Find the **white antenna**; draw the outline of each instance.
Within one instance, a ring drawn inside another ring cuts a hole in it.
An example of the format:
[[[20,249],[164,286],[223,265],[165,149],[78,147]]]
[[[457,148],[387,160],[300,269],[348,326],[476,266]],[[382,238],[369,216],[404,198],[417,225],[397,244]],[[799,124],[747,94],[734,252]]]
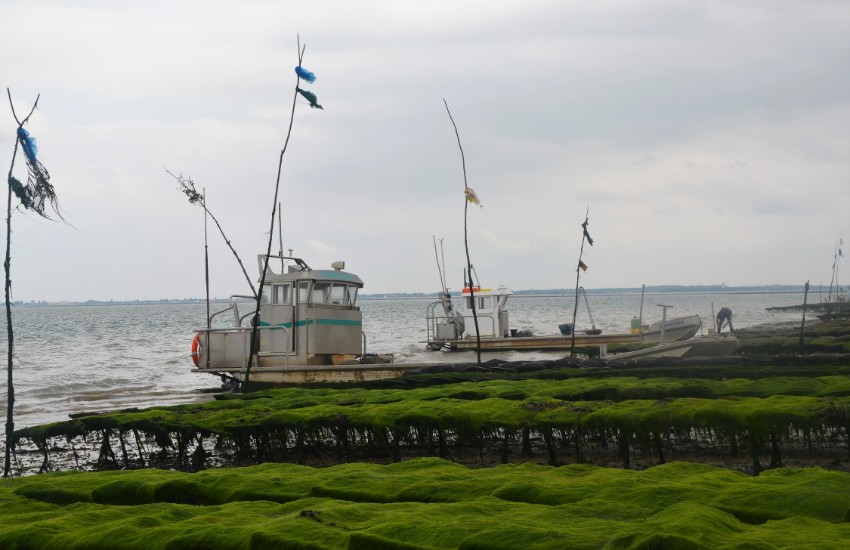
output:
[[[435,258],[441,283],[441,287],[444,294],[447,292],[445,279],[444,274],[445,264],[444,259],[442,268],[441,269],[440,258],[437,249],[436,239],[435,235],[432,235],[435,253]],[[441,245],[442,249],[442,239],[440,239]]]
[[[282,226],[282,219],[281,215],[282,207],[280,201],[278,204],[278,221],[279,243],[279,254],[281,258],[281,273],[285,272],[284,271],[284,265],[285,261],[283,257],[283,249]]]

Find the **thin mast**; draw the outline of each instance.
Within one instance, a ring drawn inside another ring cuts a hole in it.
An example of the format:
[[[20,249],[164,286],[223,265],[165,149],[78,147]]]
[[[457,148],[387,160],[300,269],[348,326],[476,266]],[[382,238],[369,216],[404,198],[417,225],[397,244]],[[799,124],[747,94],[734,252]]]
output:
[[[209,267],[208,244],[208,216],[206,206],[206,193],[205,188],[202,189],[204,205],[204,229],[205,269],[205,282],[207,329],[211,329],[210,308],[210,290]],[[209,360],[209,355],[207,352],[207,360]]]
[[[284,271],[284,267],[285,261],[283,257],[284,256],[283,251],[282,222],[282,206],[281,202],[278,202],[278,223],[279,245],[279,254],[281,258],[281,273],[285,272]]]
[[[437,249],[436,238],[433,234],[432,237],[435,253],[435,258],[441,283],[441,288],[444,294],[446,292],[446,285],[440,263],[440,258]]]

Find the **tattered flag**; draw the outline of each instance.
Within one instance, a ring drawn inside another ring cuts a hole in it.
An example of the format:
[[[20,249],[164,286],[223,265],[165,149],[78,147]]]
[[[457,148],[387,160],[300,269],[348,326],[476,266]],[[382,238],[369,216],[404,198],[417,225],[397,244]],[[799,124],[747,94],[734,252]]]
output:
[[[479,207],[483,208],[478,197],[476,193],[473,189],[469,187],[465,187],[464,191],[465,199],[474,204],[479,205]]]
[[[322,105],[318,104],[316,95],[311,92],[304,90],[299,87],[295,88],[299,94],[300,93],[305,99],[307,99],[310,104],[311,108],[323,109]]]
[[[579,260],[578,267],[585,271],[589,268],[588,267],[583,261]]]
[[[315,82],[316,78],[315,74],[299,65],[295,67],[295,71],[299,78],[311,84]]]
[[[62,219],[55,190],[50,182],[50,177],[49,173],[42,163],[37,160],[38,150],[35,139],[21,125],[17,129],[17,138],[24,152],[29,176],[25,185],[15,178],[10,176],[7,183],[20,201],[22,206],[26,209],[34,212],[46,219],[51,219],[47,211],[48,204],[60,219]]]
[[[583,231],[584,236],[590,245],[593,246],[593,240],[589,234],[587,227],[589,222],[586,218],[585,222],[582,223]]]

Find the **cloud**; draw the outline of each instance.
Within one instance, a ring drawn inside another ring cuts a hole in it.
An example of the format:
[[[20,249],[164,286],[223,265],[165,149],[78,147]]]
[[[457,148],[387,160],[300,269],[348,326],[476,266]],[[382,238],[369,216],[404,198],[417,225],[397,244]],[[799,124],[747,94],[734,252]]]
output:
[[[311,251],[319,255],[324,256],[328,256],[336,253],[336,250],[331,246],[325,243],[312,239],[308,239],[307,244]]]
[[[581,243],[580,224],[589,206],[595,245],[589,286],[637,286],[640,282],[756,284],[799,282],[829,271],[832,242],[846,228],[850,201],[850,80],[845,26],[850,10],[844,3],[741,3],[427,2],[295,3],[261,2],[6,2],[0,4],[0,83],[9,87],[20,112],[41,92],[40,108],[29,121],[64,208],[76,230],[14,214],[13,267],[16,299],[122,299],[197,296],[204,290],[204,212],[188,204],[164,168],[193,177],[254,278],[254,255],[265,250],[280,155],[286,141],[295,83],[296,34],[307,47],[305,65],[319,77],[311,87],[326,110],[312,110],[299,100],[280,175],[284,244],[316,268],[341,258],[366,281],[368,292],[436,290],[431,235],[444,236],[450,286],[459,288],[463,269],[463,168],[454,132],[442,102],[448,100],[463,143],[467,179],[486,206],[469,213],[469,245],[475,270],[515,289],[566,287]],[[219,234],[208,233],[213,296],[245,290],[244,277]],[[0,161],[11,162],[15,124],[8,109],[0,109]],[[63,273],[46,286],[45,272]]]

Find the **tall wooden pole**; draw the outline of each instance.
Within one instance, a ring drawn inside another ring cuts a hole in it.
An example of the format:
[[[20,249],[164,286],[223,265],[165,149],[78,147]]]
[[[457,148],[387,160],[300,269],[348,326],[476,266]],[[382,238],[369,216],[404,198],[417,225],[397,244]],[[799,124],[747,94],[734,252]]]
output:
[[[207,321],[206,326],[207,330],[211,328],[210,309],[210,290],[209,267],[208,244],[208,214],[206,206],[206,192],[203,188],[204,216],[204,246],[205,256],[204,260],[205,270],[205,285],[206,307],[206,315]],[[208,350],[208,342],[204,342]],[[210,357],[208,353],[206,357]]]
[[[809,282],[807,281],[804,288],[804,299],[802,311],[802,320],[800,329],[799,344],[799,351],[802,356],[804,345],[804,338],[805,318],[807,306],[807,299],[809,288]]]
[[[7,417],[5,427],[5,450],[4,477],[8,477],[11,469],[11,458],[12,436],[14,429],[13,411],[14,407],[13,367],[14,351],[14,338],[11,309],[11,300],[10,255],[11,238],[12,190],[11,185],[7,185],[8,192],[6,225],[7,229],[6,248],[4,264],[5,278],[5,304],[7,327],[8,348],[7,359]],[[13,154],[12,166],[14,166],[14,161],[17,150],[17,140],[15,150]],[[11,166],[8,178],[11,178]]]
[[[481,364],[481,346],[480,333],[475,298],[474,285],[472,271],[472,266],[469,253],[467,223],[467,214],[469,201],[465,199],[464,220],[464,242],[469,278],[469,284],[470,298],[476,335],[476,351],[477,363]]]
[[[579,258],[576,269],[576,281],[574,307],[572,319],[571,340],[571,350],[570,357],[575,357],[575,326],[577,314],[579,295],[578,296],[579,283],[583,254],[583,249],[587,234],[585,227],[588,222],[589,210],[588,206],[586,213],[585,225],[583,225],[582,242],[581,244]]]
[[[7,178],[7,189],[8,187],[6,225],[7,229],[5,257],[4,261],[5,283],[5,308],[6,312],[8,345],[7,354],[7,417],[5,427],[5,444],[4,477],[8,477],[11,470],[11,455],[14,427],[14,396],[13,373],[14,349],[14,337],[11,308],[11,277],[10,273],[11,243],[12,187],[13,171],[17,153],[19,140],[16,136],[12,159]],[[40,98],[39,93],[29,114],[22,120],[18,120],[11,97],[10,88],[6,90],[13,116],[18,124],[18,128],[22,128],[36,109]],[[45,216],[44,212],[40,211],[40,215]]]
[[[243,388],[244,392],[249,390],[250,378],[254,356],[259,346],[259,335],[260,309],[265,282],[273,240],[276,210],[278,205],[278,199],[283,159],[290,139],[294,121],[294,116],[298,95],[299,77],[296,77],[296,85],[293,98],[288,130],[283,147],[280,152],[271,217],[268,246],[264,259],[259,286],[256,296],[255,312],[252,319],[252,327],[250,339],[250,346]],[[299,36],[298,41],[298,66],[302,65],[304,51],[307,47],[301,48]]]
[[[472,281],[472,266],[469,253],[467,223],[467,217],[469,200],[465,196],[464,201],[465,205],[464,214],[464,241],[467,264],[467,269],[469,277],[469,290],[476,335],[476,345],[477,363],[481,364],[481,350],[480,333],[475,300],[474,285]],[[464,182],[464,193],[469,186],[468,185],[465,164],[465,159],[458,130],[445,99],[443,100],[448,114],[453,126],[456,136],[462,160],[462,166]]]

